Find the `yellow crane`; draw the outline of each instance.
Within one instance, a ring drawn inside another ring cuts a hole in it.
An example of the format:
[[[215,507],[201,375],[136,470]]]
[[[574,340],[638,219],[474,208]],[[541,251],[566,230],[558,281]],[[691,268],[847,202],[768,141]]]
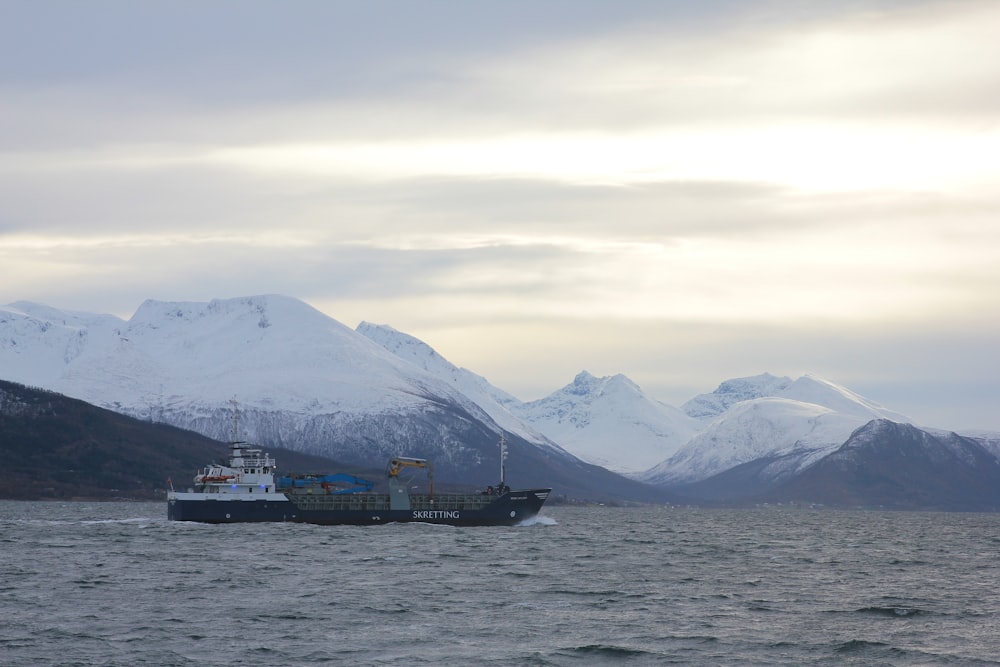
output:
[[[388,477],[397,479],[401,471],[407,467],[427,469],[428,473],[429,487],[429,496],[433,499],[433,466],[430,461],[423,459],[407,457],[394,457],[389,461]]]

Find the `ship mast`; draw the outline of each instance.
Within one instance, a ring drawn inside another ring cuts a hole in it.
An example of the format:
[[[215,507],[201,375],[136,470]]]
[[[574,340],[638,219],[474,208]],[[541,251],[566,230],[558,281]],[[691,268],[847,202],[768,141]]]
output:
[[[502,430],[501,433],[501,438],[499,443],[500,451],[500,484],[502,490],[505,486],[505,463],[507,456],[507,450],[505,434]]]
[[[237,398],[234,396],[231,401],[230,401],[233,407],[233,428],[231,442],[235,443],[239,442],[238,429],[238,422],[239,418]]]

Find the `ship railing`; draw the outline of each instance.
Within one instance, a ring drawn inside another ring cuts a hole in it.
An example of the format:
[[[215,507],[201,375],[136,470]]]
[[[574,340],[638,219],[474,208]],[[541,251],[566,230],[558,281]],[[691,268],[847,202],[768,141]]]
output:
[[[319,493],[315,494],[297,491],[288,495],[304,509],[347,510],[385,510],[389,508],[389,494],[375,493],[333,494]],[[444,511],[461,510],[479,510],[496,501],[499,496],[477,493],[469,494],[450,494],[430,496],[429,494],[410,494],[410,508],[416,510],[440,510]]]
[[[261,468],[266,467],[273,468],[275,465],[275,460],[268,458],[257,458],[244,456],[233,459],[239,462],[233,467],[256,467]]]
[[[410,494],[411,507],[415,509],[460,510],[477,510],[487,506],[496,500],[497,496],[485,495],[481,493],[472,493],[468,494],[447,494],[430,496],[429,494]]]
[[[304,494],[296,493],[291,495],[297,505],[304,509],[382,511],[389,510],[389,494]]]

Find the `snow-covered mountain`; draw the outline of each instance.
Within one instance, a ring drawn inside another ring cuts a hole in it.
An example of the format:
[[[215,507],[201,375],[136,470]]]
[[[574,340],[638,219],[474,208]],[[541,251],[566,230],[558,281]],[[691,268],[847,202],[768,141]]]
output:
[[[995,456],[974,439],[960,436],[952,432],[930,432],[908,424],[900,424],[884,419],[874,419],[853,432],[843,445],[796,476],[770,490],[765,497],[777,501],[805,502],[844,506],[869,506],[906,509],[932,509],[994,511],[1000,510],[1000,463]]]
[[[824,406],[836,411],[867,416],[877,416],[901,422],[909,421],[908,417],[890,410],[843,387],[808,373],[794,381],[788,377],[779,377],[765,373],[756,376],[730,379],[723,382],[713,392],[696,396],[682,405],[682,410],[690,416],[703,421],[710,421],[720,416],[732,406],[745,401],[768,397],[785,398]]]
[[[24,301],[0,308],[0,378],[60,392],[129,415],[172,424],[224,440],[232,437],[232,399],[239,400],[239,436],[267,446],[280,446],[369,466],[382,464],[392,454],[432,457],[438,472],[475,483],[497,481],[499,433],[506,432],[512,449],[507,469],[521,482],[584,488],[588,497],[663,498],[662,493],[602,469],[623,473],[664,489],[696,493],[703,499],[758,495],[794,481],[819,466],[873,419],[903,425],[911,420],[834,383],[809,375],[795,379],[767,374],[724,381],[714,392],[692,398],[679,410],[654,400],[623,375],[598,378],[585,372],[543,400],[523,403],[467,369],[458,368],[420,340],[387,326],[363,323],[354,331],[296,299],[274,295],[196,303],[146,301],[128,321],[113,316],[66,311]],[[1000,434],[977,434],[974,443],[994,461],[1000,454]],[[927,432],[944,442],[947,434]]]
[[[682,405],[681,409],[689,416],[707,422],[719,416],[735,404],[752,399],[774,396],[793,382],[789,377],[778,377],[766,373],[756,376],[730,379],[723,382],[713,392],[696,396]]]
[[[581,459],[624,474],[640,473],[673,454],[697,432],[700,424],[677,409],[652,399],[638,386],[623,375],[598,378],[585,371],[578,374],[570,384],[542,399],[527,403],[510,404],[511,410],[561,446]]]
[[[553,486],[575,496],[603,500],[661,500],[662,492],[579,460],[509,413],[502,403],[515,400],[470,372],[456,368],[416,339],[387,328],[363,325],[358,333],[296,299],[279,296],[259,296],[198,303],[146,301],[128,321],[113,316],[68,312],[24,302],[0,308],[0,378],[62,393],[124,414],[179,426],[225,441],[233,437],[233,399],[239,400],[238,437],[269,447],[282,447],[364,466],[381,466],[393,454],[432,458],[439,479],[481,484],[496,482],[500,470],[498,441],[503,430],[508,436],[507,478],[516,484]]]
[[[44,382],[48,388],[136,414],[176,410],[192,396],[199,396],[198,404],[225,404],[237,397],[249,407],[309,414],[321,413],[330,406],[349,412],[367,411],[376,404],[382,409],[403,409],[425,404],[432,399],[447,398],[476,409],[461,393],[439,383],[433,375],[417,369],[330,318],[299,301],[276,295],[198,303],[146,301],[128,322],[109,316],[86,316],[59,317],[58,311],[27,305],[19,319],[9,308],[4,317],[19,320],[17,327],[36,326],[46,332],[40,340],[23,337],[3,352],[4,376],[17,381]],[[45,362],[37,367],[33,361],[41,357]]]
[[[117,332],[125,323],[115,316],[60,310],[36,303],[21,301],[0,308],[0,375],[5,379],[44,387],[60,378],[68,366],[84,353],[97,355],[108,351],[117,339]]]
[[[599,378],[583,371],[570,384],[540,400],[523,403],[467,369],[456,367],[421,340],[387,326],[362,322],[356,330],[398,356],[442,379],[471,399],[505,429],[539,443],[555,443],[578,458],[619,473],[634,474],[645,470],[673,453],[693,436],[700,424],[677,409],[654,400],[623,375]]]
[[[0,311],[0,362],[3,378],[49,389],[127,414],[169,423],[220,439],[231,438],[233,398],[239,399],[240,436],[270,446],[279,446],[370,465],[399,453],[433,457],[439,472],[476,469],[492,472],[499,470],[497,442],[501,427],[474,401],[430,371],[413,364],[300,301],[282,296],[262,296],[197,303],[146,301],[128,321],[111,316],[65,312],[32,303],[13,304]],[[545,442],[552,455],[569,460],[573,457]]]
[[[796,457],[786,461],[783,470],[773,470],[774,474],[790,474],[839,446],[858,425],[857,420],[819,405],[780,398],[769,397],[749,400],[734,405],[707,428],[693,438],[677,453],[642,475],[642,479],[661,485],[688,483],[707,478],[744,463],[765,458],[772,458],[795,453]]]
[[[774,396],[823,406],[845,415],[852,415],[867,421],[871,419],[885,419],[899,423],[912,423],[910,417],[891,410],[844,387],[813,375],[807,374],[776,392]]]
[[[749,378],[739,378],[722,383],[714,393],[700,396],[685,404],[689,414],[707,416],[721,408],[719,415],[674,455],[642,474],[640,478],[652,483],[663,485],[685,484],[708,478],[742,464],[761,459],[781,459],[781,465],[773,465],[768,473],[777,478],[794,474],[842,445],[854,430],[873,419],[885,419],[908,424],[909,419],[831,382],[809,375],[793,380],[765,374]]]
[[[432,347],[412,336],[401,332],[390,326],[361,322],[356,331],[396,356],[425,371],[450,386],[466,398],[470,399],[490,416],[496,424],[511,433],[515,433],[535,443],[556,447],[552,442],[525,422],[512,414],[508,407],[519,403],[518,399],[491,384],[484,378],[467,369],[457,367],[435,351]]]

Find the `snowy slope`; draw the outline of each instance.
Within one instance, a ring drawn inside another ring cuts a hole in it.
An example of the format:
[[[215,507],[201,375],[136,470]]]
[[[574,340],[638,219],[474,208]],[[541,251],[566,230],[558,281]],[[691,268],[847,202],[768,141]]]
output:
[[[984,431],[974,431],[963,435],[975,441],[1000,461],[1000,432]],[[932,429],[927,429],[930,433],[939,434],[941,433]]]
[[[779,377],[764,373],[756,376],[730,379],[723,382],[712,392],[694,397],[681,406],[685,413],[704,422],[714,420],[739,402],[760,398],[773,397],[784,398],[823,406],[835,411],[871,418],[883,418],[902,423],[911,421],[906,416],[888,409],[839,385],[814,375],[807,374],[795,380],[788,377]]]
[[[512,411],[578,458],[620,473],[633,474],[641,472],[675,452],[694,435],[700,424],[677,409],[649,398],[638,386],[623,375],[599,378],[582,371],[570,384],[540,400],[512,406]]]
[[[447,382],[474,401],[505,429],[537,442],[552,442],[582,460],[624,474],[633,474],[643,471],[673,453],[695,433],[700,424],[674,408],[651,399],[639,387],[622,375],[599,379],[586,372],[580,373],[571,384],[538,401],[523,403],[467,369],[456,367],[421,340],[387,326],[362,322],[356,330],[402,358]]]
[[[765,374],[754,378],[744,378],[723,383],[714,395],[700,396],[696,406],[727,406],[719,416],[674,455],[640,475],[640,479],[663,485],[695,482],[712,476],[739,465],[760,459],[783,457],[783,468],[772,468],[773,475],[783,475],[800,470],[839,447],[854,430],[873,419],[888,419],[908,423],[907,418],[833,383],[811,375],[804,376],[794,381]],[[773,396],[736,400],[737,397],[760,394],[773,391]]]
[[[697,435],[674,455],[643,474],[640,478],[652,483],[663,485],[687,483],[707,478],[744,463],[763,458],[780,456],[799,451],[803,456],[787,463],[797,469],[834,450],[860,425],[857,419],[818,405],[781,398],[769,397],[740,402],[732,407],[704,431]]]
[[[507,409],[520,403],[516,398],[492,385],[484,378],[464,368],[457,367],[424,342],[408,334],[403,333],[389,326],[362,322],[356,331],[398,357],[421,369],[449,385],[483,409],[498,425],[507,431],[521,436],[530,441],[552,447],[558,447],[538,431]]]
[[[22,301],[0,307],[0,377],[24,384],[43,386],[61,377],[68,365],[85,353],[99,354],[112,346],[117,330],[126,326],[125,321],[111,315],[101,315],[60,310],[36,303]]]
[[[220,439],[231,437],[232,398],[239,400],[241,436],[265,445],[282,446],[369,464],[399,452],[434,457],[439,470],[480,467],[495,453],[498,427],[484,411],[455,388],[300,301],[279,295],[194,303],[146,301],[128,322],[112,317],[70,313],[32,304],[15,304],[0,311],[0,375],[7,379],[56,391],[123,413],[173,424]]]
[[[718,417],[735,404],[747,400],[775,396],[793,382],[789,377],[778,377],[765,373],[756,376],[730,379],[723,382],[713,392],[696,396],[682,405],[681,409],[688,415],[699,420],[710,421]]]
[[[374,404],[380,409],[407,407],[424,402],[432,395],[459,399],[459,394],[330,318],[299,301],[277,295],[197,303],[145,302],[119,332],[111,347],[103,346],[68,363],[53,389],[82,398],[99,399],[98,404],[134,409],[174,403],[195,396],[199,403],[226,403],[234,397],[249,406],[314,414],[335,408],[346,411],[370,411]]]
[[[890,410],[837,384],[813,375],[807,374],[776,392],[774,396],[820,405],[841,413],[858,417],[865,423],[872,419],[886,419],[899,423],[912,423],[911,419],[905,415]]]

